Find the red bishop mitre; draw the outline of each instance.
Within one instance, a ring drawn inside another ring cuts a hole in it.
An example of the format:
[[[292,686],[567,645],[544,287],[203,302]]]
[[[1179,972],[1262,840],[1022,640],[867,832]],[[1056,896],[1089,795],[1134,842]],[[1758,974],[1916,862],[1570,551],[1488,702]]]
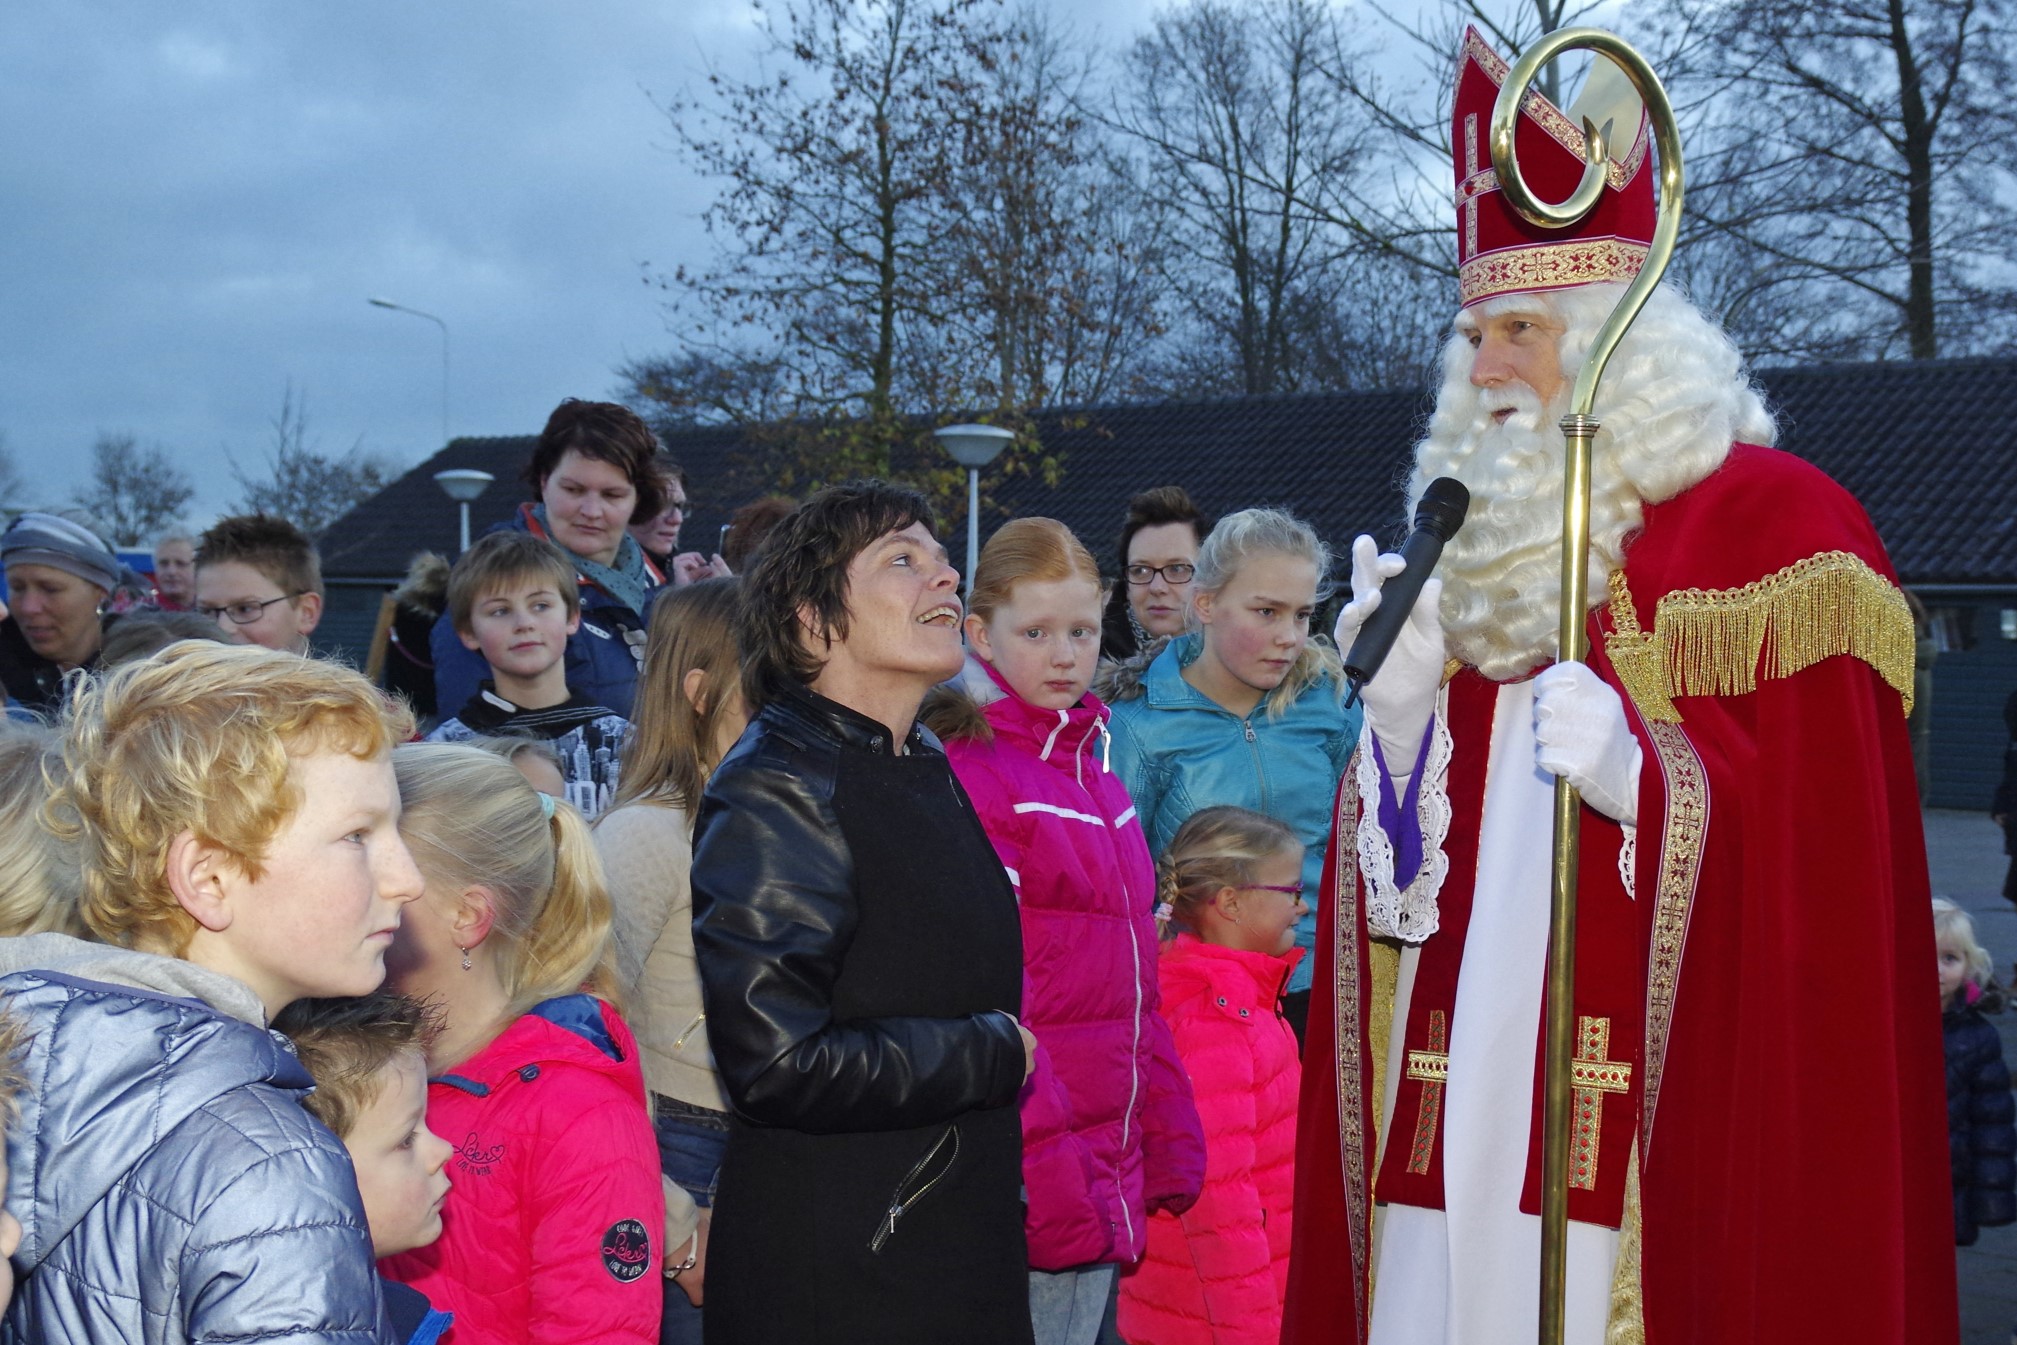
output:
[[[1607,162],[1607,183],[1595,207],[1578,223],[1558,230],[1536,225],[1519,216],[1502,193],[1489,153],[1491,113],[1510,66],[1473,27],[1467,30],[1458,69],[1452,129],[1459,239],[1460,302],[1465,307],[1506,293],[1562,289],[1596,282],[1632,280],[1643,266],[1657,221],[1647,119],[1631,83],[1611,60],[1596,58],[1583,92],[1567,115],[1534,89],[1524,99],[1514,139],[1521,172],[1532,194],[1549,203],[1567,200],[1581,180],[1585,162],[1584,117],[1599,127],[1611,123],[1611,144],[1625,148]]]

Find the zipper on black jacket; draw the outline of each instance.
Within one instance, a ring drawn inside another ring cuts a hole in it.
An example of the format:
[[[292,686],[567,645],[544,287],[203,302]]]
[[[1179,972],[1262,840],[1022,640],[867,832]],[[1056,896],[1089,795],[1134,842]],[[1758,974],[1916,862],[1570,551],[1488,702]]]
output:
[[[916,1204],[948,1174],[957,1161],[960,1147],[958,1124],[953,1124],[940,1134],[932,1146],[905,1175],[894,1190],[886,1212],[869,1244],[870,1253],[878,1254],[896,1230],[897,1224],[907,1210]],[[924,1181],[915,1192],[906,1197],[906,1191],[945,1148],[949,1140],[953,1150],[944,1167]]]

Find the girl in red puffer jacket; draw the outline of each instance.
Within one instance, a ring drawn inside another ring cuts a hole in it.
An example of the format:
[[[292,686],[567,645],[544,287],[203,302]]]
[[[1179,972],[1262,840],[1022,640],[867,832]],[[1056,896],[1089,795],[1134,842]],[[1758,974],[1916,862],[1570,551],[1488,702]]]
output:
[[[1090,554],[1060,522],[1022,518],[1000,528],[980,557],[966,624],[971,657],[957,687],[938,694],[925,712],[1018,893],[1026,981],[1023,1022],[1038,1040],[1038,1061],[1021,1099],[1026,1221],[1035,1345],[1092,1345],[1106,1307],[1115,1269],[1142,1256],[1150,1211],[1187,1208],[1204,1174],[1203,1137],[1158,999],[1154,865],[1126,788],[1106,764],[1106,707],[1088,692],[1100,641],[1099,575]]]
[[[1119,1325],[1126,1340],[1157,1345],[1275,1345],[1279,1339],[1290,1248],[1295,1128],[1300,1072],[1296,1039],[1279,1009],[1282,990],[1302,951],[1293,944],[1296,923],[1306,909],[1301,893],[1302,845],[1284,823],[1244,809],[1222,806],[1197,811],[1177,830],[1159,865],[1165,907],[1179,934],[1161,953],[1162,1001],[1206,1131],[1206,1172],[1202,1195],[1185,1214],[1158,1214],[1150,1220],[1147,1257],[1122,1284]]]
[[[381,1270],[454,1314],[457,1345],[656,1345],[661,1315],[661,1281],[669,1250],[674,1267],[698,1248],[664,1248],[665,1200],[636,1041],[611,1003],[610,904],[587,824],[571,806],[535,791],[506,759],[469,745],[409,744],[393,753],[402,804],[400,829],[426,882],[422,897],[407,907],[387,960],[387,985],[440,1006],[443,1029],[429,1048],[428,1126],[455,1146],[440,1238],[432,1245],[383,1260]]]

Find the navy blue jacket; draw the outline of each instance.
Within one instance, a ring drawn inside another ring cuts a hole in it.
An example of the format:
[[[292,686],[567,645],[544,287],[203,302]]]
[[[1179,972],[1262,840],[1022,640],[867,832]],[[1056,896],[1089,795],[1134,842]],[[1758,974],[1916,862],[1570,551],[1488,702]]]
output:
[[[1946,1011],[1943,1020],[1956,1245],[1973,1245],[1980,1227],[2017,1223],[2017,1123],[2017,1099],[2013,1099],[2011,1077],[2003,1058],[2002,1036],[1977,1008],[1966,1006]]]
[[[630,719],[652,595],[647,595],[646,612],[636,612],[584,577],[578,583],[582,612],[580,627],[567,641],[564,676],[569,689],[584,699],[607,707],[621,718]],[[444,714],[468,703],[491,673],[481,653],[463,646],[448,612],[444,611],[430,632],[437,705]],[[526,503],[512,520],[494,525],[488,532],[512,529],[546,537]]]

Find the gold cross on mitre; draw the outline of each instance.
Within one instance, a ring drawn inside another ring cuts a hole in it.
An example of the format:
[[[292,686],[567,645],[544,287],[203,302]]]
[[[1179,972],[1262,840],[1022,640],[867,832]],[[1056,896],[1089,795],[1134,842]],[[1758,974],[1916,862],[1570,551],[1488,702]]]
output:
[[[1610,1018],[1578,1016],[1577,1051],[1570,1068],[1573,1103],[1570,1174],[1570,1187],[1589,1191],[1596,1189],[1601,1130],[1603,1096],[1607,1093],[1627,1093],[1630,1088],[1632,1065],[1627,1061],[1607,1060]]]
[[[1428,1050],[1412,1050],[1407,1053],[1406,1076],[1423,1084],[1407,1172],[1426,1175],[1430,1167],[1443,1090],[1448,1075],[1447,1016],[1443,1010],[1432,1010],[1428,1017]]]

